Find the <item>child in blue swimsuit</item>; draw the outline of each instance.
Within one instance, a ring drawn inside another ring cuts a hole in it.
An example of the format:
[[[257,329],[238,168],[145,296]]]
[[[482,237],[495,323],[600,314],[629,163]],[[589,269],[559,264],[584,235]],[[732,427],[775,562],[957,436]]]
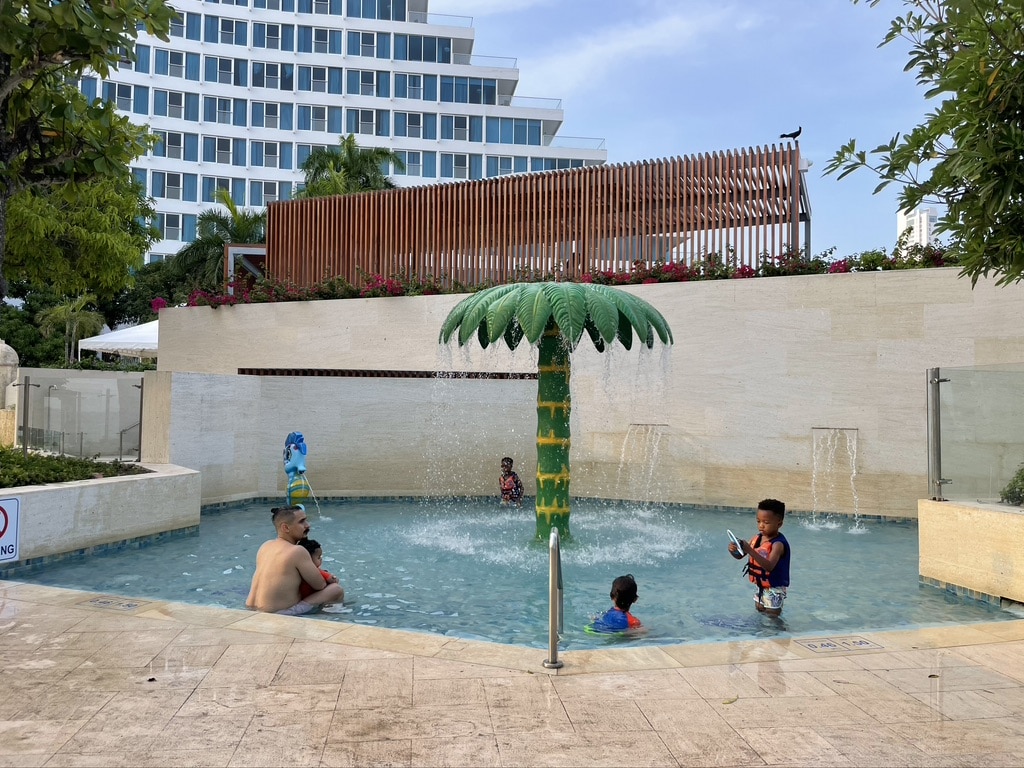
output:
[[[616,578],[613,582],[610,595],[614,605],[604,613],[596,617],[583,629],[590,633],[618,634],[641,628],[641,622],[629,613],[629,609],[638,599],[638,589],[634,578],[630,573]]]

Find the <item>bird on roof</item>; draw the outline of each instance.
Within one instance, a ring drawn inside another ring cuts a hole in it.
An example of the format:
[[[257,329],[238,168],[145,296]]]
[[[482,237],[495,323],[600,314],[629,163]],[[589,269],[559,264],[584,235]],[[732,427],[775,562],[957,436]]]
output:
[[[789,133],[784,133],[780,135],[780,139],[791,139],[795,140],[801,135],[802,129],[801,125],[796,131]]]

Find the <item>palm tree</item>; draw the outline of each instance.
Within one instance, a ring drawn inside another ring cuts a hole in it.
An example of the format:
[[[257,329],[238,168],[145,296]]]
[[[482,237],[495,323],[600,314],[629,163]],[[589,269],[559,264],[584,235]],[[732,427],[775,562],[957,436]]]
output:
[[[255,244],[265,242],[266,220],[266,209],[257,211],[238,208],[226,190],[221,189],[216,192],[216,201],[226,208],[226,212],[220,208],[209,208],[198,215],[196,239],[181,248],[169,262],[169,271],[173,278],[190,284],[190,288],[216,292],[222,290],[224,285],[224,274],[225,244]]]
[[[363,148],[359,147],[353,134],[341,138],[337,148],[322,148],[314,150],[302,164],[301,168],[305,175],[305,187],[294,196],[300,198],[313,198],[395,188],[394,184],[381,168],[388,162],[403,171],[405,167],[403,161],[394,151],[381,147]]]
[[[445,320],[440,333],[440,343],[447,343],[456,333],[459,345],[465,345],[475,336],[483,348],[501,339],[513,351],[524,337],[532,344],[538,343],[537,454],[537,491],[536,495],[537,539],[544,540],[556,526],[563,537],[569,537],[570,427],[570,355],[586,331],[599,353],[616,339],[627,349],[631,349],[634,331],[643,344],[652,348],[656,334],[663,344],[672,344],[672,332],[661,314],[648,303],[630,294],[603,285],[559,282],[500,285],[477,293],[457,304]]]
[[[58,332],[63,334],[65,350],[65,362],[69,367],[74,361],[74,353],[79,340],[99,333],[104,328],[104,317],[98,312],[87,309],[88,306],[96,304],[96,296],[92,294],[85,294],[75,299],[68,299],[47,309],[40,311],[36,317],[40,332],[46,339]]]

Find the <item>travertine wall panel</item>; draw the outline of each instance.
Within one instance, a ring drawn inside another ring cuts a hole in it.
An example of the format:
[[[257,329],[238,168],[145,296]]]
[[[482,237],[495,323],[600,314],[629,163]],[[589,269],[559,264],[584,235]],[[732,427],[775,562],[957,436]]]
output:
[[[1020,546],[1024,533],[1024,510],[1003,505],[976,503],[940,502],[924,500],[919,502],[919,572],[922,577],[986,595],[1024,602],[1024,549]]]
[[[654,481],[664,501],[746,505],[765,496],[780,496],[795,509],[815,509],[815,484],[848,485],[855,467],[854,490],[831,511],[913,516],[926,488],[925,371],[930,368],[1020,361],[1024,343],[1024,286],[996,287],[992,281],[980,281],[975,289],[953,269],[904,271],[632,286],[624,288],[650,301],[669,321],[677,342],[670,352],[615,349],[603,356],[584,344],[573,356],[573,492],[582,495],[643,498]],[[259,441],[273,444],[273,459],[252,471],[226,465],[245,460],[240,450],[210,480],[204,471],[204,498],[243,495],[250,485],[266,488],[268,471],[276,489],[283,487],[277,445],[292,428],[304,431],[317,452],[327,452],[338,465],[319,484],[334,491],[370,493],[445,487],[462,493],[492,492],[493,478],[476,470],[508,452],[524,463],[532,452],[534,383],[518,382],[511,400],[498,381],[454,382],[440,395],[430,379],[329,380],[234,377],[239,368],[313,368],[411,370],[535,371],[533,349],[438,350],[437,338],[442,322],[461,295],[254,305],[222,308],[178,308],[161,311],[160,371],[226,374],[208,393],[174,381],[175,425],[202,419],[203,408],[224,407],[244,421],[255,413],[264,426],[246,432],[250,449]],[[815,465],[814,429],[845,429],[856,433],[856,455],[840,455],[831,470]],[[436,459],[432,438],[438,427],[423,416],[426,403],[460,409],[449,441],[458,459]],[[170,460],[185,466],[206,462],[191,444],[182,443]],[[447,464],[431,481],[413,474],[428,459]],[[239,418],[213,419],[204,428],[239,430]],[[508,449],[510,424],[515,424],[515,450]],[[640,473],[629,465],[641,461],[651,468]]]

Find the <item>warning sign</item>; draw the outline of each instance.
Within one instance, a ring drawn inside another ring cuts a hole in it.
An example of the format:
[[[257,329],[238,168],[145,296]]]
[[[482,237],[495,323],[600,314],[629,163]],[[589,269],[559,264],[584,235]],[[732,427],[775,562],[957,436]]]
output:
[[[0,562],[15,561],[19,560],[19,527],[20,497],[0,499]]]

